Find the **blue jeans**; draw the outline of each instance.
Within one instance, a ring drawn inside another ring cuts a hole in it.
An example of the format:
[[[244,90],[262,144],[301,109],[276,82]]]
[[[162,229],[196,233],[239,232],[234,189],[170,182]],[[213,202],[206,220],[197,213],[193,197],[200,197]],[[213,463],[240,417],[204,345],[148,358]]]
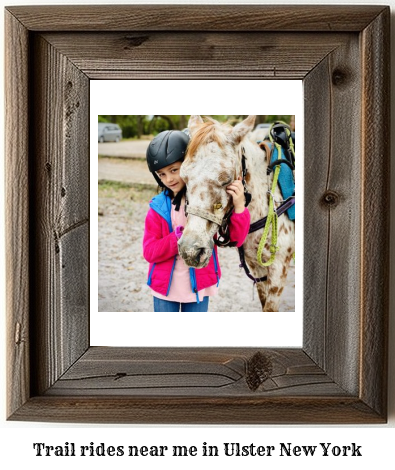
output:
[[[195,302],[189,303],[183,303],[172,301],[163,300],[153,296],[154,306],[154,312],[207,312],[208,310],[209,298],[208,296],[204,297],[200,303]]]

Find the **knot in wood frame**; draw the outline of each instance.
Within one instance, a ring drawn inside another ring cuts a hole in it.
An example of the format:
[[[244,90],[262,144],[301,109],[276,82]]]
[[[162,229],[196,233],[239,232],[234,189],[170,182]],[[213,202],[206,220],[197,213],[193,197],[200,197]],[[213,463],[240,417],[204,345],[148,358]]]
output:
[[[338,205],[340,201],[340,197],[338,193],[332,190],[329,190],[325,191],[321,198],[321,204],[325,207],[333,208],[337,206]]]

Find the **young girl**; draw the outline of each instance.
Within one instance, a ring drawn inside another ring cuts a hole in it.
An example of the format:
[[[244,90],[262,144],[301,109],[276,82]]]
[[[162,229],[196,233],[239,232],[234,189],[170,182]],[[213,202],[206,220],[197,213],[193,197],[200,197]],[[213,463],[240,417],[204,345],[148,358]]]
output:
[[[147,163],[150,170],[163,191],[153,198],[150,203],[150,208],[146,217],[143,244],[143,256],[150,263],[147,283],[153,291],[154,312],[208,312],[209,296],[216,295],[221,271],[218,260],[216,245],[209,263],[205,268],[197,269],[188,267],[178,253],[178,241],[181,237],[186,221],[185,210],[185,198],[186,186],[180,175],[180,169],[188,146],[189,138],[186,133],[179,131],[164,131],[156,136],[151,142],[147,150]],[[237,241],[237,246],[241,246],[247,236],[250,224],[250,215],[248,210],[245,206],[244,189],[240,178],[227,186],[227,191],[233,198],[234,211],[231,216],[229,225],[231,240]],[[191,278],[196,282],[196,290],[192,289]]]

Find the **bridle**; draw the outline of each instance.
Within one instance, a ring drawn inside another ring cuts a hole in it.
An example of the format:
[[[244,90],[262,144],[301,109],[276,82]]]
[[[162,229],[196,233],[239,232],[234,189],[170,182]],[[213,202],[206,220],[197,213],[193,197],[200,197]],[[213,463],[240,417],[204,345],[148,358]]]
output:
[[[230,234],[229,225],[230,217],[234,209],[233,204],[230,205],[229,209],[225,212],[221,204],[219,208],[217,205],[213,205],[214,213],[194,207],[190,207],[186,193],[185,214],[192,214],[215,223],[219,226],[217,236],[213,238],[216,245],[222,247],[234,247],[238,243],[230,241]],[[248,190],[246,183],[247,170],[245,152],[244,147],[241,150],[242,174],[242,183],[244,188],[245,202],[245,206],[247,207],[251,201],[251,195]],[[240,261],[239,267],[244,269],[246,274],[254,283],[266,281],[267,280],[267,276],[256,278],[252,275],[245,260],[244,249],[242,245],[238,250]],[[249,234],[253,231],[257,230],[262,227],[257,227],[252,231],[250,226]],[[256,224],[266,221],[266,217],[257,222]]]
[[[223,208],[221,204],[213,204],[213,212],[208,211],[194,206],[190,206],[187,195],[186,193],[185,212],[186,215],[191,214],[214,223],[218,225],[218,233],[214,240],[215,244],[222,247],[227,246],[235,246],[236,242],[230,242],[229,223],[230,217],[234,209],[233,204],[229,204],[227,210]],[[242,169],[241,173],[245,199],[245,206],[247,207],[251,200],[251,195],[248,191],[246,183],[246,178],[247,172],[245,152],[244,148],[241,148],[241,161]]]
[[[189,204],[188,199],[186,196],[185,211],[185,215],[191,214],[212,222],[220,226],[222,225],[224,218],[222,207],[217,209],[218,210],[214,209],[214,213],[209,213],[211,212],[192,206],[192,208]]]

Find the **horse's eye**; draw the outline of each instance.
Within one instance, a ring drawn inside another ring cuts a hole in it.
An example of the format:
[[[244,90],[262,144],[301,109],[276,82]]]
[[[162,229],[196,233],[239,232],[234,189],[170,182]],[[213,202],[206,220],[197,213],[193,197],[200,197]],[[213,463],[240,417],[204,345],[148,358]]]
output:
[[[223,186],[228,186],[233,180],[233,178],[231,178],[231,179],[221,185],[221,186],[225,187]]]

